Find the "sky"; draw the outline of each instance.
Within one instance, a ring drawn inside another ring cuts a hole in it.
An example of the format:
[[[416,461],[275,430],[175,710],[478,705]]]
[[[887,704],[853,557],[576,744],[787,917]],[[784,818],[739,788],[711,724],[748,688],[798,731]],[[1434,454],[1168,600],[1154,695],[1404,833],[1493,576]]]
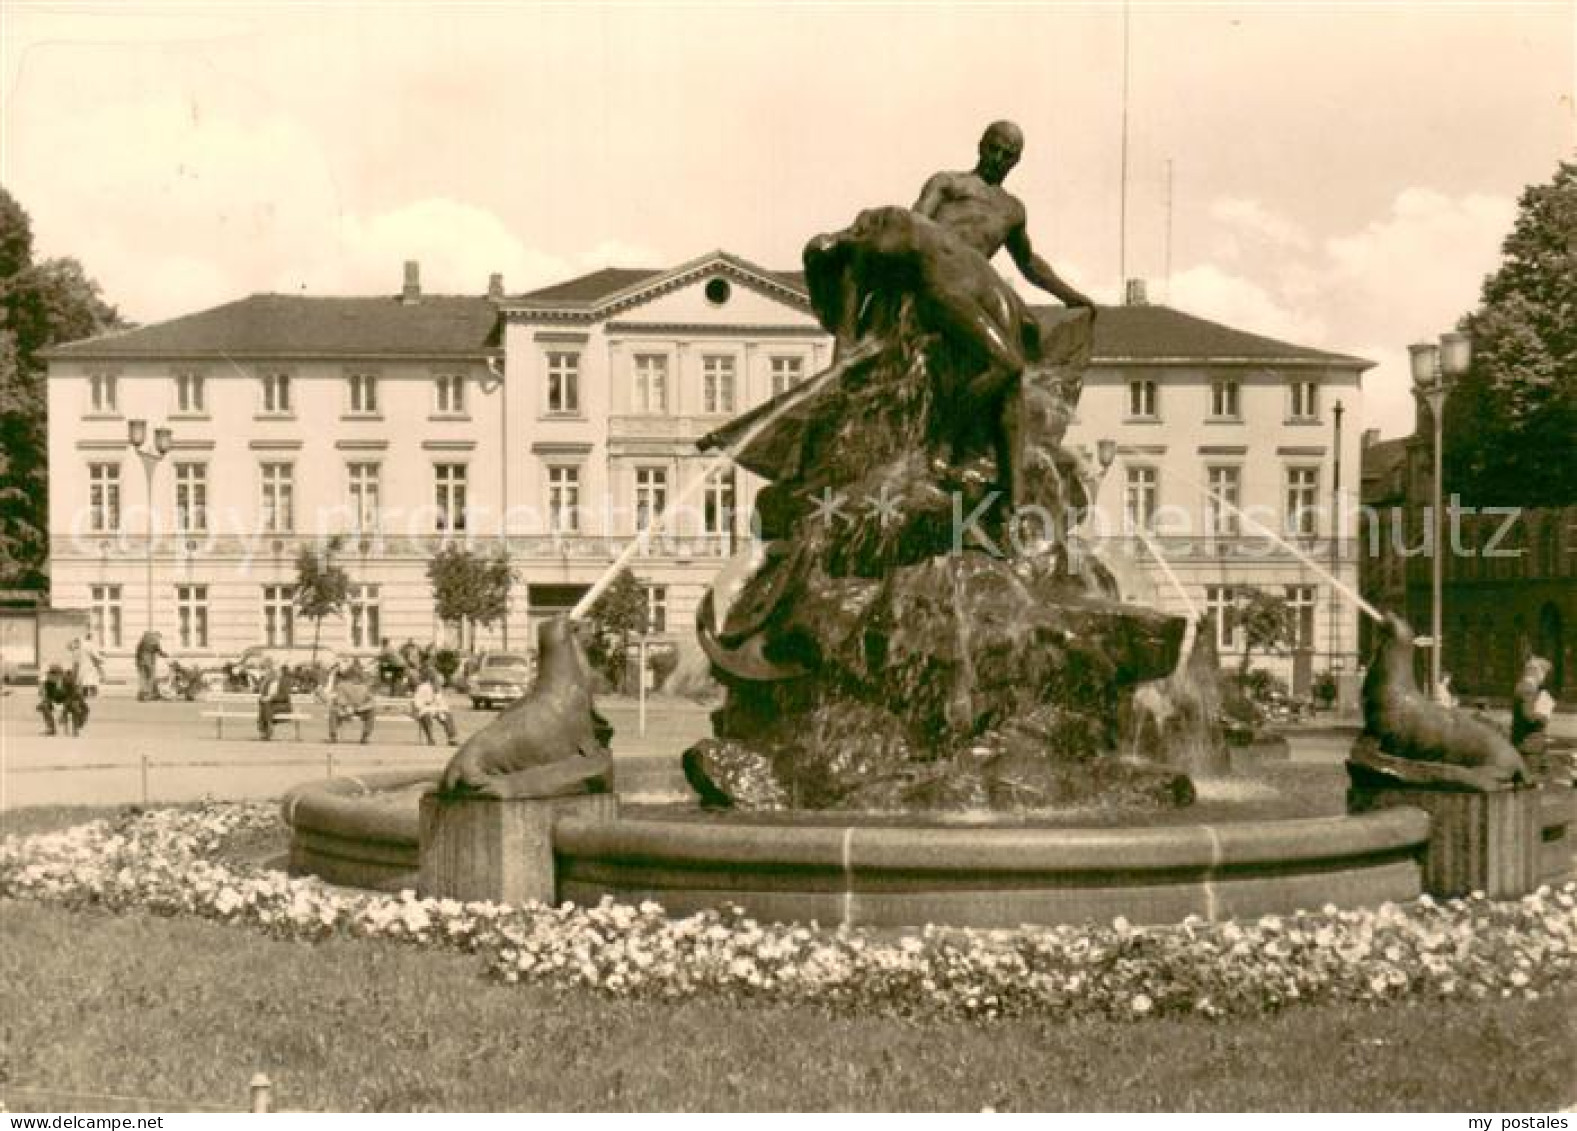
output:
[[[478,3],[72,4],[0,1],[0,179],[32,216],[37,254],[76,256],[127,318],[149,323],[256,293],[395,293],[405,259],[418,259],[428,291],[480,294],[495,271],[513,294],[604,266],[669,267],[720,247],[769,268],[793,268],[808,237],[845,226],[862,207],[912,201],[931,172],[971,167],[982,127],[1001,117],[1020,123],[1028,145],[1007,186],[1026,203],[1034,246],[1072,283],[1101,301],[1118,301],[1123,276],[1146,278],[1151,300],[1295,343],[1360,355],[1378,363],[1365,379],[1364,423],[1395,436],[1412,428],[1405,346],[1437,336],[1473,306],[1515,217],[1517,196],[1577,153],[1577,2],[1128,4],[854,3]],[[1125,105],[1128,192],[1122,205]]]

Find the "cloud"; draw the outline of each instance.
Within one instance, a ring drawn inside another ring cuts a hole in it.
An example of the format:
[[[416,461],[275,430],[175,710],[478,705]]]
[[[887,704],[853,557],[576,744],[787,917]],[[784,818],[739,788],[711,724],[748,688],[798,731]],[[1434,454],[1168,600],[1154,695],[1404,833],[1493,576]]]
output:
[[[1210,207],[1210,217],[1235,232],[1277,246],[1303,250],[1312,246],[1312,239],[1301,226],[1286,218],[1273,213],[1259,202],[1244,198],[1218,198]]]
[[[1319,343],[1328,335],[1326,324],[1319,311],[1299,309],[1287,303],[1282,295],[1248,277],[1231,273],[1216,265],[1207,263],[1193,266],[1175,275],[1172,281],[1168,304],[1237,328],[1298,343]]]

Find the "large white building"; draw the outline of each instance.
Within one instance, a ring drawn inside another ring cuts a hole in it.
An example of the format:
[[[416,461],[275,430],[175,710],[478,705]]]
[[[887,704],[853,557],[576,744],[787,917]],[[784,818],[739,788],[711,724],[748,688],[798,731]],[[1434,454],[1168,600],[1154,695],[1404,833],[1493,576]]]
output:
[[[659,633],[685,642],[701,591],[744,536],[757,483],[743,471],[706,475],[696,438],[830,363],[831,343],[810,314],[803,278],[717,252],[667,270],[608,269],[523,295],[505,297],[496,276],[486,296],[423,295],[413,264],[398,295],[364,298],[260,295],[164,323],[62,346],[49,354],[52,603],[88,609],[109,654],[124,658],[151,621],[174,651],[224,657],[252,644],[307,637],[289,608],[298,548],[344,536],[343,562],[357,586],[347,616],[324,624],[324,642],[342,650],[370,651],[382,637],[440,638],[425,567],[437,546],[463,538],[490,552],[505,544],[519,577],[508,620],[482,635],[484,646],[526,646],[537,618],[570,607],[652,515],[687,495],[687,503],[635,564]],[[1233,500],[1356,586],[1352,515],[1333,520],[1329,504],[1338,462],[1357,485],[1358,429],[1337,437],[1332,410],[1338,401],[1358,420],[1363,361],[1248,334],[1162,307],[1138,304],[1104,310],[1071,443],[1115,442],[1117,457],[1099,492],[1100,514],[1114,553],[1158,581],[1154,561],[1124,533],[1144,521],[1198,610],[1223,610],[1243,587],[1271,588],[1293,600],[1312,664],[1346,663],[1355,642],[1354,612],[1315,571],[1206,498],[1207,487]],[[159,428],[169,428],[166,455],[140,455],[127,445],[130,421],[147,421],[149,454]],[[1185,597],[1159,582],[1156,599],[1181,611]],[[1234,632],[1221,620],[1221,651],[1234,651]]]

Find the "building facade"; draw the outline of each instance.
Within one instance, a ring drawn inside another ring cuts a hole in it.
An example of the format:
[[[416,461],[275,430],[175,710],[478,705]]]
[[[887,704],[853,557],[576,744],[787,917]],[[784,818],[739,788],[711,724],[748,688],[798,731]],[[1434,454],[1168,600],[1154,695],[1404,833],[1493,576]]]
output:
[[[802,277],[716,252],[667,270],[607,269],[522,295],[440,296],[423,295],[413,264],[400,295],[381,298],[254,297],[169,322],[59,347],[50,354],[51,570],[54,604],[87,609],[110,655],[125,657],[150,623],[173,652],[218,659],[254,644],[311,641],[290,608],[297,550],[336,538],[356,589],[346,616],[324,622],[323,642],[341,651],[370,651],[380,638],[453,639],[452,628],[436,623],[426,563],[445,542],[466,541],[489,553],[505,547],[519,576],[507,620],[480,633],[481,647],[529,647],[537,620],[572,607],[656,513],[671,515],[634,562],[656,636],[687,644],[697,603],[713,575],[745,545],[757,480],[695,450],[699,437],[830,364],[832,345],[811,314]],[[1116,447],[1086,526],[1131,591],[1175,611],[1211,615],[1224,657],[1242,646],[1229,613],[1246,588],[1271,589],[1294,606],[1299,635],[1297,654],[1258,661],[1303,680],[1316,668],[1355,667],[1356,611],[1321,570],[1356,590],[1353,508],[1335,506],[1344,466],[1357,484],[1359,435],[1339,429],[1339,406],[1358,419],[1364,361],[1259,337],[1141,301],[1100,312],[1092,362],[1068,441],[1094,454],[1104,439]],[[170,429],[167,453],[154,459],[128,447],[129,421]]]

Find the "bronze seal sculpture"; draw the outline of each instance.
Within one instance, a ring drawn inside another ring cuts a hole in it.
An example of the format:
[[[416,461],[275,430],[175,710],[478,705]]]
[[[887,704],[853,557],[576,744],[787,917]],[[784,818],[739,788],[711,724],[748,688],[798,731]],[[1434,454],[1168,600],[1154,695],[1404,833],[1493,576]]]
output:
[[[1404,620],[1389,612],[1383,619],[1380,634],[1362,690],[1364,729],[1350,756],[1347,766],[1355,784],[1396,782],[1475,790],[1490,790],[1529,780],[1526,764],[1507,738],[1492,724],[1465,711],[1435,703],[1418,687],[1413,668],[1414,633]]]
[[[445,768],[438,792],[447,797],[540,798],[611,792],[613,767],[608,745],[614,731],[595,707],[586,660],[572,623],[563,616],[544,622],[539,629],[538,677],[532,689],[488,726],[467,740]]]

